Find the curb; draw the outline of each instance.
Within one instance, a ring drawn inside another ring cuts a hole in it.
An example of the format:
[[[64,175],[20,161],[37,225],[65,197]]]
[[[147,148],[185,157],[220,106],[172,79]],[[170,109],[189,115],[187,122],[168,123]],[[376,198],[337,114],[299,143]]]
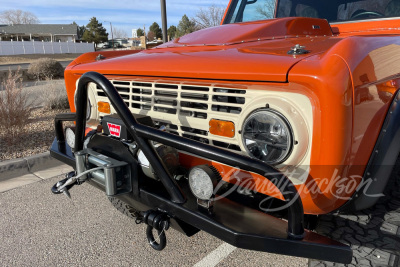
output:
[[[31,173],[46,169],[63,165],[63,163],[51,157],[49,152],[45,152],[43,153],[23,158],[16,159],[0,162],[0,181],[3,181]]]

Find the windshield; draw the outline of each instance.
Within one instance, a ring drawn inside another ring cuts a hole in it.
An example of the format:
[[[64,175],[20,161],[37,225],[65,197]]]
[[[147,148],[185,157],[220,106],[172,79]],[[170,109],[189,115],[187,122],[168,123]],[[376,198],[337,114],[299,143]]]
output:
[[[330,22],[339,22],[359,20],[374,19],[396,17],[400,17],[400,0],[323,0],[237,0],[233,0],[224,23],[231,23],[252,21],[270,19],[276,17],[309,17],[326,19]]]

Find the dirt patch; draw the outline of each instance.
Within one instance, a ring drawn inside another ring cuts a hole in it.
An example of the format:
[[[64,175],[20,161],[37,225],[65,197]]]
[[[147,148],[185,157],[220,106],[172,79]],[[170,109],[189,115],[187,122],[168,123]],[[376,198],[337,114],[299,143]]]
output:
[[[6,56],[0,56],[0,65],[16,64],[25,63],[30,63],[35,60],[41,58],[50,58],[54,59],[58,61],[64,61],[73,60],[82,54],[78,53],[72,53],[70,54],[32,54],[26,55]]]
[[[54,118],[56,114],[69,112],[69,109],[57,110],[47,110],[43,108],[35,108],[30,115],[29,121],[24,128],[24,132],[16,141],[13,145],[7,144],[4,137],[4,129],[0,128],[0,161],[24,157],[49,151],[49,148],[53,141],[55,136],[54,127]]]

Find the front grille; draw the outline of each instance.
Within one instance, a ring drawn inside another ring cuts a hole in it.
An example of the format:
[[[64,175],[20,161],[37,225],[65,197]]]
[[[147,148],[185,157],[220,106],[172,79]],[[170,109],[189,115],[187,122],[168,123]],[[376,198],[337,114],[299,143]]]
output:
[[[133,113],[145,114],[151,116],[156,124],[165,126],[169,132],[205,143],[237,151],[241,150],[239,146],[237,138],[228,138],[217,136],[211,136],[208,131],[208,123],[210,119],[219,119],[231,121],[238,119],[246,102],[246,90],[209,85],[195,85],[151,82],[110,80],[117,90],[126,104]],[[96,92],[99,101],[107,101],[104,94],[98,86]]]

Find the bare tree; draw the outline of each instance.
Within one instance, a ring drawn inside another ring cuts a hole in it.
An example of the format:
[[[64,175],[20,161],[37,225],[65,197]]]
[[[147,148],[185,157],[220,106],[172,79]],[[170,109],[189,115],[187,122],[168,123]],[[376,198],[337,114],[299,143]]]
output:
[[[123,29],[115,27],[113,27],[113,34],[114,38],[124,38],[128,37],[128,36],[127,32]]]
[[[147,37],[149,41],[152,41],[156,39],[156,34],[151,31],[150,30],[147,34]]]
[[[0,13],[0,23],[9,24],[35,24],[40,23],[40,22],[36,15],[28,11],[18,10],[20,9],[17,9],[13,10],[6,10]]]
[[[269,1],[265,1],[263,5],[258,5],[256,8],[256,13],[258,13],[258,19],[269,19],[273,18],[275,9],[275,1],[267,0]]]
[[[205,9],[201,8],[200,9],[195,15],[194,20],[196,22],[196,26],[200,29],[202,29],[206,28],[220,25],[222,19],[225,11],[225,9],[221,7],[215,6],[217,5],[213,5]]]

